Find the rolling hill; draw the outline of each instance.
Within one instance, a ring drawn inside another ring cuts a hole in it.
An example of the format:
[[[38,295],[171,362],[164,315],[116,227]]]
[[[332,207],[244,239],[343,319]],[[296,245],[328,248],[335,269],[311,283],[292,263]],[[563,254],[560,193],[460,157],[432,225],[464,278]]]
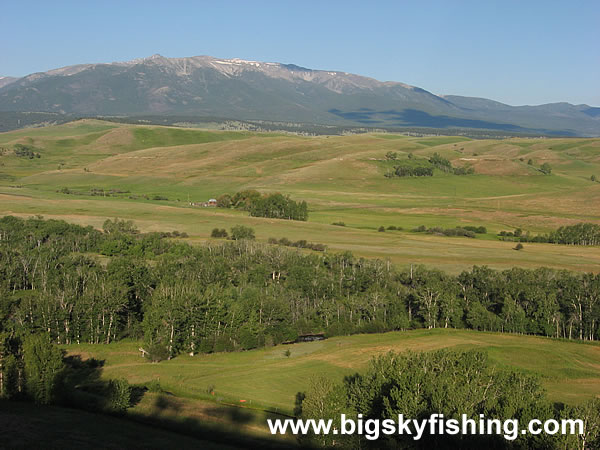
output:
[[[591,175],[600,176],[600,139],[531,139],[473,140],[462,137],[416,137],[378,133],[332,137],[308,137],[271,133],[209,131],[153,126],[135,126],[88,120],[56,126],[0,133],[0,214],[42,215],[100,227],[107,218],[133,219],[142,231],[185,231],[194,243],[210,240],[211,229],[243,224],[255,228],[258,240],[272,238],[302,239],[327,245],[330,251],[351,251],[359,256],[387,258],[400,265],[425,263],[455,273],[472,266],[486,264],[495,268],[547,266],[597,272],[600,262],[599,248],[527,243],[524,250],[515,253],[513,242],[498,241],[497,232],[519,228],[533,234],[550,232],[560,226],[599,220],[600,183],[591,180]],[[188,205],[245,189],[256,189],[262,192],[281,192],[309,204],[309,221],[305,222],[250,217],[245,211],[220,208],[199,208]],[[473,167],[474,175],[458,176],[437,172],[431,177],[385,178],[386,172],[396,164],[407,164],[410,154],[415,163],[425,162],[435,152],[449,159],[454,166]],[[411,231],[421,225],[429,227],[485,226],[488,232],[473,239],[439,236]],[[18,144],[28,146],[41,157],[18,157],[13,150]],[[538,168],[545,162],[553,167],[552,175],[544,175]],[[379,227],[402,227],[402,231],[377,232]],[[397,161],[386,161],[385,154],[396,151]],[[346,226],[331,225],[342,221]]]
[[[108,64],[82,64],[29,75],[18,79],[0,78],[0,111],[26,112],[49,112],[90,116],[129,116],[153,114],[162,115],[182,114],[252,120],[264,120],[377,127],[419,127],[485,129],[574,136],[600,136],[600,109],[584,105],[572,105],[565,103],[515,107],[484,99],[435,95],[421,88],[397,82],[381,82],[371,78],[343,72],[306,69],[295,65],[198,56],[183,58],[171,58],[155,55],[148,58]]]

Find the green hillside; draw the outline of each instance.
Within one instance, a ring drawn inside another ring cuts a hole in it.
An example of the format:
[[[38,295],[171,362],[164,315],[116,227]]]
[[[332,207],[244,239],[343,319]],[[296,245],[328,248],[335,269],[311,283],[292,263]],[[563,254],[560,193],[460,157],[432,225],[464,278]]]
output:
[[[548,266],[576,270],[596,271],[600,260],[599,249],[528,243],[518,254],[512,250],[514,243],[498,241],[496,233],[520,228],[533,234],[549,232],[563,225],[597,221],[600,217],[600,183],[589,180],[592,175],[600,176],[600,139],[536,139],[476,140],[442,137],[412,137],[384,134],[308,137],[281,134],[207,131],[151,126],[134,126],[87,120],[52,127],[22,130],[0,134],[0,214],[41,215],[99,227],[105,219],[116,216],[134,220],[141,230],[186,231],[193,242],[207,240],[213,227],[228,228],[236,223],[255,227],[258,240],[284,237],[326,244],[332,252],[349,250],[360,256],[388,258],[400,265],[422,263],[455,272],[476,264],[486,264],[496,268]],[[255,218],[237,210],[189,207],[188,201],[196,202],[245,189],[282,193],[309,203],[309,221],[304,223]],[[473,167],[475,175],[455,176],[435,169],[433,177],[384,177],[391,165],[413,162],[424,165],[434,152],[449,160],[454,167]],[[421,225],[428,227],[485,226],[488,233],[472,239],[413,233],[409,231]],[[13,147],[20,144],[39,154],[39,158],[16,157]],[[402,227],[403,231],[376,232],[380,226]],[[553,173],[545,176],[539,169],[544,162],[550,164]],[[387,152],[397,152],[397,161],[384,161]],[[342,221],[346,227],[330,225]]]

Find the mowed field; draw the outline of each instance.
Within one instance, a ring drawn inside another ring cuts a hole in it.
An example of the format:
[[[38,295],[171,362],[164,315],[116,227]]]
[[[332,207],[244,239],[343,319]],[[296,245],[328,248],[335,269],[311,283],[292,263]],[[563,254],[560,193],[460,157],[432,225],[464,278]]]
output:
[[[322,376],[340,383],[344,376],[365,370],[372,357],[390,352],[429,351],[444,348],[457,350],[478,349],[487,352],[492,364],[498,367],[514,368],[540,377],[549,397],[553,401],[576,404],[600,395],[600,344],[559,340],[540,337],[448,329],[434,329],[339,337],[316,342],[292,344],[243,352],[207,354],[194,356],[180,355],[172,360],[153,363],[141,357],[138,342],[122,342],[109,345],[73,345],[65,347],[68,352],[87,358],[92,357],[105,361],[103,376],[109,378],[124,377],[132,383],[145,383],[158,379],[162,388],[171,394],[172,416],[209,417],[220,414],[215,402],[286,414],[292,414],[296,394],[307,389],[312,378]],[[151,394],[131,411],[146,414],[156,414],[156,398]],[[261,411],[260,419],[249,421],[257,426],[266,422]],[[289,357],[284,353],[290,349]]]
[[[496,268],[546,266],[584,271],[599,271],[600,249],[528,243],[520,253],[513,250],[514,243],[497,241],[496,232],[519,227],[534,234],[585,221],[594,223],[600,219],[600,183],[589,180],[591,175],[600,176],[600,139],[538,139],[472,140],[460,137],[411,137],[389,134],[307,137],[271,133],[221,132],[151,126],[132,126],[92,120],[84,120],[60,126],[0,133],[0,147],[5,149],[0,159],[0,214],[37,215],[100,227],[106,218],[133,219],[142,231],[186,231],[191,242],[206,241],[214,227],[228,228],[239,223],[253,227],[259,240],[266,241],[269,237],[299,239],[326,244],[330,251],[351,251],[357,256],[388,258],[402,267],[412,264],[428,264],[454,273],[477,264]],[[309,203],[309,222],[298,222],[249,217],[244,211],[190,207],[189,202],[199,202],[251,187],[262,192],[280,192]],[[397,152],[401,163],[412,153],[417,161],[438,152],[457,166],[471,165],[477,173],[467,176],[448,175],[437,171],[433,177],[387,179],[384,174],[393,164],[383,160],[388,151]],[[449,227],[470,225],[487,227],[488,234],[473,239],[420,234],[409,231],[419,225]],[[34,147],[40,158],[17,157],[12,151],[16,143]],[[93,189],[122,191],[112,196],[90,195]],[[547,161],[553,168],[552,175],[543,175],[537,168]],[[403,227],[402,231],[377,232],[381,225]],[[344,222],[346,227],[334,226],[332,222]],[[153,200],[157,195],[168,200]],[[71,193],[60,193],[66,187]]]

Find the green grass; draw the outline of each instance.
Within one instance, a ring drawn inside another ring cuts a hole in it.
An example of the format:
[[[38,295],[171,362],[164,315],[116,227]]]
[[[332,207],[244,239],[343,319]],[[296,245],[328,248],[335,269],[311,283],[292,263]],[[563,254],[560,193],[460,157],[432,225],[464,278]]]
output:
[[[345,376],[365,369],[371,357],[391,351],[427,351],[442,348],[462,349],[477,348],[488,352],[492,365],[515,368],[541,377],[550,399],[568,403],[578,403],[594,396],[600,391],[600,345],[555,340],[546,338],[460,330],[437,329],[332,338],[324,341],[289,345],[243,352],[190,356],[182,355],[172,360],[153,364],[140,357],[138,350],[139,344],[134,342],[122,342],[108,346],[98,345],[67,346],[68,352],[105,359],[104,377],[125,377],[135,384],[159,379],[162,387],[180,397],[198,400],[212,399],[207,393],[208,386],[215,386],[215,395],[224,401],[239,405],[242,399],[246,405],[287,413],[292,411],[296,393],[306,390],[312,376],[323,376],[339,381]],[[291,357],[286,357],[284,351],[290,349]]]
[[[494,237],[497,232],[519,227],[534,234],[548,232],[562,225],[600,220],[600,184],[588,181],[592,173],[600,177],[600,139],[539,139],[471,140],[460,137],[417,138],[390,134],[373,134],[333,137],[303,137],[270,133],[222,132],[154,126],[134,126],[87,120],[54,127],[22,130],[0,134],[2,146],[8,148],[19,142],[39,147],[42,158],[29,160],[8,153],[0,157],[0,214],[41,215],[99,227],[110,216],[134,220],[142,230],[178,230],[187,232],[192,242],[206,241],[213,227],[227,228],[240,223],[256,228],[258,238],[285,237],[327,244],[332,251],[352,251],[359,256],[388,258],[400,265],[423,263],[456,273],[477,263],[497,268],[548,266],[573,270],[599,270],[600,248],[568,248],[549,245],[527,245],[525,251],[517,253]],[[244,189],[257,189],[263,192],[280,192],[309,203],[309,223],[252,218],[238,211],[191,209],[187,201],[200,201]],[[454,176],[437,172],[431,177],[384,178],[386,168],[397,163],[419,164],[436,151],[458,165],[473,165],[477,174],[470,176]],[[377,233],[377,227],[393,225],[409,230],[420,225],[450,227],[465,225],[485,226],[490,233],[474,240],[421,235],[408,232]],[[65,187],[84,194],[92,189],[118,189],[129,193],[107,198],[56,193]],[[553,174],[545,177],[536,168],[545,161],[551,162]],[[382,161],[388,150],[399,153],[399,162]],[[150,201],[143,197],[164,196],[169,201]],[[345,229],[329,226],[338,220],[347,223]],[[530,157],[536,162],[533,168],[525,163]],[[413,152],[416,160],[407,160],[406,154]]]

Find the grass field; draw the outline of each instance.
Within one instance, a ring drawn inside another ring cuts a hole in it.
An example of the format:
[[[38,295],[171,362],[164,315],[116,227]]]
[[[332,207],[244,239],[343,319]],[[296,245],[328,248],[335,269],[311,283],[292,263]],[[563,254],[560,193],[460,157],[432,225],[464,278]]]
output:
[[[187,231],[192,242],[206,241],[212,228],[243,224],[255,227],[258,240],[284,237],[326,244],[333,251],[349,250],[359,256],[388,258],[401,266],[422,263],[456,273],[475,264],[498,268],[546,266],[576,270],[599,271],[600,248],[575,248],[545,244],[527,244],[522,252],[513,251],[514,243],[497,241],[496,232],[520,227],[533,233],[547,232],[559,226],[600,219],[600,183],[589,181],[592,174],[600,175],[600,139],[534,139],[476,140],[448,137],[421,138],[381,134],[309,137],[269,133],[217,132],[150,126],[133,126],[86,120],[54,127],[22,130],[0,134],[0,147],[7,149],[0,158],[0,214],[41,215],[99,227],[106,218],[119,217],[134,220],[142,230]],[[309,223],[253,218],[240,211],[189,207],[188,201],[199,201],[250,187],[267,193],[278,191],[309,203]],[[403,161],[410,152],[419,160],[437,152],[451,160],[454,165],[472,165],[476,175],[456,176],[436,172],[434,177],[385,179],[384,154],[394,150]],[[488,234],[474,239],[445,237],[419,234],[408,231],[419,225],[450,227],[462,225],[487,226]],[[42,157],[32,159],[16,157],[10,150],[17,143],[33,146]],[[116,189],[127,192],[108,197],[90,195],[91,189]],[[542,175],[537,168],[546,161],[554,168],[551,176]],[[380,225],[402,227],[404,231],[376,232]],[[156,195],[169,198],[165,201],[150,200]],[[58,193],[66,187],[76,194]],[[341,220],[347,227],[331,226]]]
[[[567,403],[576,403],[600,395],[600,345],[557,340],[540,337],[480,332],[465,330],[437,329],[339,337],[316,342],[302,343],[243,352],[191,356],[181,355],[172,360],[153,364],[141,357],[136,342],[122,342],[109,345],[75,345],[66,347],[69,353],[105,360],[104,377],[124,377],[133,383],[143,383],[159,379],[162,387],[178,397],[193,400],[220,400],[226,403],[248,406],[288,414],[292,412],[296,393],[307,389],[311,377],[319,375],[339,381],[345,376],[365,369],[371,358],[389,351],[428,351],[442,348],[461,349],[477,348],[486,351],[495,366],[516,368],[541,377],[550,399]],[[283,353],[289,349],[292,354],[288,357]],[[214,396],[207,393],[214,388]]]

